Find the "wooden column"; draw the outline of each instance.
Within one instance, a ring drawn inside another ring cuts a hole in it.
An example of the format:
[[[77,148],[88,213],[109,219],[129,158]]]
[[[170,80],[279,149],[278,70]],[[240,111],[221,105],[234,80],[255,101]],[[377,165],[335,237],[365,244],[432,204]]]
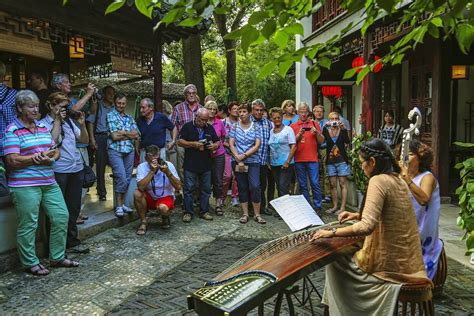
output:
[[[162,44],[159,31],[155,38],[156,45],[153,56],[153,60],[154,82],[154,95],[155,111],[159,111],[162,112],[163,110],[162,99],[163,101],[162,94],[163,79],[162,70]]]
[[[449,192],[449,154],[450,150],[449,127],[450,123],[449,119],[450,115],[449,111],[450,93],[450,75],[449,70],[450,66],[448,54],[444,48],[447,48],[441,40],[434,40],[430,51],[433,55],[432,82],[432,126],[431,130],[432,138],[432,148],[434,156],[433,167],[433,171],[437,177],[440,184],[441,195],[447,195]]]
[[[364,79],[362,82],[362,112],[365,119],[365,131],[373,131],[373,110],[372,106],[373,102],[373,88],[374,90],[373,74],[371,71]],[[364,62],[367,63],[371,61],[370,57],[371,53],[371,44],[372,32],[368,31],[364,38],[363,54]]]

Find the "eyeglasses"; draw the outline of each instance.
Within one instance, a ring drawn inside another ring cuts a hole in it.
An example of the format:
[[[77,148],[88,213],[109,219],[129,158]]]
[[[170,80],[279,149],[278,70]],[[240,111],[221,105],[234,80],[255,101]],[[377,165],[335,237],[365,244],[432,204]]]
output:
[[[195,95],[198,93],[196,92],[187,92],[188,95]]]
[[[263,112],[266,110],[262,109],[254,109],[255,112]]]

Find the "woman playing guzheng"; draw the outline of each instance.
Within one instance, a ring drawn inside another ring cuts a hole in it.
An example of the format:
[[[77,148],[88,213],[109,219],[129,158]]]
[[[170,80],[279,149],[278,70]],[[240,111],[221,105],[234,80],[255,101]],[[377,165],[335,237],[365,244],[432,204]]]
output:
[[[359,158],[365,174],[370,178],[361,213],[342,212],[339,216],[340,223],[355,219],[354,225],[330,230],[319,230],[312,236],[315,243],[321,238],[356,236],[366,236],[362,248],[352,256],[342,256],[326,267],[325,287],[322,302],[329,307],[329,315],[393,315],[401,286],[405,283],[416,284],[425,284],[431,282],[427,277],[423,261],[417,223],[411,200],[410,192],[406,183],[397,176],[400,170],[389,147],[381,139],[374,139],[364,143],[361,147]]]

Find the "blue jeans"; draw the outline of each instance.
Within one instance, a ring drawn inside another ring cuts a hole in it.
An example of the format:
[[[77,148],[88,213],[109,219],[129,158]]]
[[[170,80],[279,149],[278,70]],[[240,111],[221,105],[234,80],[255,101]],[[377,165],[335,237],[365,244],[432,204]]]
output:
[[[201,173],[197,173],[186,170],[184,170],[184,201],[185,213],[188,213],[194,216],[193,197],[194,191],[198,176],[199,178],[200,202],[200,213],[203,214],[209,212],[209,200],[211,193],[211,170]]]
[[[311,204],[309,194],[307,178],[309,177],[312,193],[313,202],[315,208],[321,208],[321,204],[322,200],[319,182],[319,162],[298,162],[294,164],[296,167],[297,177],[301,192],[309,203]]]
[[[129,153],[122,153],[109,148],[108,152],[109,158],[109,162],[112,168],[112,172],[114,176],[115,192],[120,193],[126,193],[130,182],[132,177],[134,160],[134,150]]]
[[[260,165],[257,163],[248,163],[248,172],[244,173],[240,172],[235,172],[239,194],[239,200],[242,204],[250,201],[254,203],[261,203],[261,196],[260,173]],[[232,170],[235,170],[236,162],[232,162]]]

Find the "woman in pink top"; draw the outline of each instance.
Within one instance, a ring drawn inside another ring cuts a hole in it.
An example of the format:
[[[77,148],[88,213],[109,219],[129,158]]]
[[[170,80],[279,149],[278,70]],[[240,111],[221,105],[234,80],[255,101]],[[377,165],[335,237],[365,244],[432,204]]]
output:
[[[210,118],[209,122],[213,127],[219,139],[219,146],[217,150],[212,155],[212,179],[213,195],[216,200],[216,207],[215,211],[217,216],[222,216],[223,214],[222,205],[223,207],[223,202],[221,198],[223,194],[222,190],[223,186],[223,178],[225,162],[225,151],[223,143],[225,138],[226,132],[225,128],[222,122],[216,115],[218,111],[218,107],[216,101],[209,101],[205,103],[205,108],[209,110],[210,114]]]

